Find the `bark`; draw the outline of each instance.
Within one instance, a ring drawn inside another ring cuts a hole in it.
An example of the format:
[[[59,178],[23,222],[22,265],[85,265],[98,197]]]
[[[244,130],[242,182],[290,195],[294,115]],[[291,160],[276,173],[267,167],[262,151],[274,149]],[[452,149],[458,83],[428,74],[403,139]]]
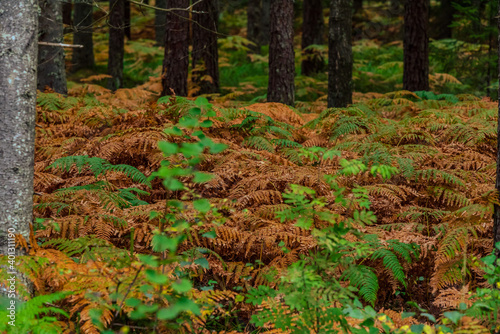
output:
[[[271,0],[262,0],[261,7],[261,19],[259,37],[259,45],[263,46],[265,45],[269,45],[270,43],[270,28],[271,12],[270,14],[271,8]]]
[[[67,94],[67,89],[65,65],[63,47],[55,46],[40,45],[38,52],[38,89],[44,91],[47,87],[61,94]],[[63,37],[62,12],[62,6],[60,0],[41,0],[39,3],[40,7],[39,28],[39,41],[53,43],[63,43]]]
[[[163,65],[162,87],[163,85],[162,96],[171,95],[172,91],[179,96],[187,96],[188,92],[187,86],[189,59],[189,16],[187,11],[183,10],[176,10],[167,12],[166,19],[165,44],[165,53]],[[189,0],[168,0],[167,4],[167,8],[187,8],[189,5]]]
[[[92,29],[93,19],[93,6],[90,0],[81,1],[81,0],[75,2],[74,19],[74,27],[73,44],[78,45],[83,45],[83,48],[75,48],[73,51],[73,56],[72,61],[73,65],[72,70],[76,71],[83,68],[89,69],[95,67],[95,62],[93,46],[93,33]]]
[[[125,22],[124,33],[128,40],[131,40],[131,13],[130,2],[126,0],[124,0],[124,20]]]
[[[311,75],[323,71],[325,66],[324,60],[320,53],[311,49],[305,49],[311,45],[319,45],[323,44],[323,33],[324,27],[322,1],[320,0],[305,0],[303,6],[303,13],[302,50],[302,54],[303,58],[301,66],[301,71],[302,75],[310,76]]]
[[[452,38],[452,29],[450,26],[453,22],[453,17],[455,10],[452,4],[452,0],[441,0],[441,2],[437,19],[437,27],[436,31],[437,31],[436,39],[443,39]]]
[[[352,9],[350,0],[331,0],[330,16],[329,21],[329,45],[328,86],[328,107],[345,107],[352,103],[352,69],[353,65],[352,48]]]
[[[165,43],[166,20],[166,12],[164,11],[156,10],[155,13],[155,40],[157,45],[165,46]],[[155,6],[159,8],[166,8],[166,5],[167,1],[165,0],[156,0],[156,2]]]
[[[261,22],[261,0],[249,0],[247,8],[247,39],[251,41],[256,44],[255,50],[259,49]]]
[[[294,106],[295,93],[294,80],[295,71],[293,41],[293,0],[273,0],[270,10],[271,15],[270,22],[269,69],[268,102],[279,102]]]
[[[429,90],[429,68],[428,27],[429,5],[429,0],[413,0],[405,2],[404,29],[404,61],[403,84],[403,89],[413,91]]]
[[[0,208],[0,255],[23,255],[24,251],[16,248],[13,254],[12,237],[9,233],[20,234],[29,242],[29,232],[33,217],[33,182],[34,168],[36,97],[38,13],[37,0],[2,0],[0,19],[0,83],[2,90],[0,96]],[[25,276],[15,273],[21,282],[28,284],[28,292],[32,288]],[[0,288],[0,296],[10,292],[4,288]],[[11,268],[1,268],[9,273]]]
[[[68,1],[62,2],[62,20],[64,25],[71,26],[72,24],[72,5],[71,0],[66,0]]]
[[[496,190],[500,192],[500,101],[499,99],[498,113],[497,138],[497,148],[496,181],[495,186]],[[500,206],[494,203],[493,226],[493,245],[496,245],[496,243],[500,242]],[[498,17],[497,25],[499,29],[498,44],[498,54],[500,57],[500,0],[499,1],[498,12],[497,19]],[[496,255],[497,259],[500,259],[500,250],[494,248]],[[499,67],[498,79],[500,79],[500,69]],[[500,97],[500,86],[498,92]]]
[[[110,11],[109,24],[110,28],[109,33],[108,69],[108,73],[111,77],[108,82],[108,88],[114,91],[122,86],[123,70],[124,44],[124,0],[110,0]]]
[[[354,13],[360,13],[363,9],[363,0],[354,0],[354,5],[353,3],[354,9]]]
[[[218,0],[206,0],[193,7],[193,22],[192,26],[193,32],[193,45],[192,52],[193,62],[192,79],[200,88],[196,95],[219,93],[219,81],[218,52],[217,42],[218,20]]]

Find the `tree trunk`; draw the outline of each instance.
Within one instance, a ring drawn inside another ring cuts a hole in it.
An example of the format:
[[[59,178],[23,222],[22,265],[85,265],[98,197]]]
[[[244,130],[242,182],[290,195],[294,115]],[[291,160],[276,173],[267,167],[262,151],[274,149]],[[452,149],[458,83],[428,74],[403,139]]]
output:
[[[328,107],[345,107],[352,103],[352,69],[353,65],[352,48],[352,9],[350,0],[331,0],[330,16],[329,21],[329,54],[328,77]]]
[[[428,44],[428,28],[429,0],[412,0],[405,3],[404,28],[404,61],[403,84],[403,89],[413,91],[429,90],[429,61],[428,57],[429,53]]]
[[[303,14],[302,53],[303,58],[301,66],[301,71],[302,75],[309,76],[324,70],[325,63],[321,54],[313,49],[305,49],[311,45],[319,45],[323,44],[323,33],[324,27],[322,1],[320,0],[305,0],[303,6]]]
[[[131,40],[131,12],[130,3],[128,0],[124,0],[124,20],[125,22],[124,33],[128,40]]]
[[[455,10],[452,4],[452,0],[441,0],[440,8],[439,9],[439,13],[437,17],[437,32],[436,39],[443,39],[452,38],[452,29],[450,26],[453,22],[453,17]]]
[[[166,20],[166,12],[164,11],[156,10],[155,13],[155,40],[157,45],[165,46],[165,43]],[[166,8],[166,5],[167,1],[165,0],[156,0],[156,7],[161,8]]]
[[[64,51],[62,47],[58,46],[40,45],[38,52],[38,89],[43,91],[48,87],[58,93],[63,94],[67,94],[66,72],[65,71]],[[63,39],[62,11],[62,6],[60,0],[41,0],[39,4],[41,12],[39,19],[39,42],[62,43]]]
[[[108,88],[114,91],[122,86],[123,70],[124,46],[124,0],[110,0],[110,11],[109,24],[110,28],[109,33],[108,69],[108,73],[111,77],[108,82]]]
[[[64,25],[71,26],[72,24],[72,5],[71,0],[67,0],[63,2],[62,3],[62,20]]]
[[[193,23],[192,27],[193,31],[193,45],[192,52],[193,62],[192,79],[200,88],[196,95],[219,93],[219,79],[218,56],[217,38],[218,16],[218,0],[205,0],[193,7]]]
[[[498,113],[497,138],[497,153],[496,176],[496,181],[495,186],[496,190],[500,192],[500,101],[499,99]],[[495,248],[496,243],[500,242],[500,206],[494,203],[493,228],[493,244]],[[499,1],[498,11],[497,18],[498,18],[497,25],[499,33],[498,40],[498,54],[500,58],[500,0]],[[500,259],[500,250],[494,248],[497,259]],[[500,81],[500,70],[499,68],[498,78]],[[500,98],[500,86],[498,92]]]
[[[354,13],[356,14],[360,13],[363,9],[363,0],[354,0]]]
[[[268,102],[279,102],[294,106],[295,93],[294,80],[295,71],[293,41],[293,0],[273,0],[270,9],[270,35],[269,58],[269,76],[268,93],[267,98]]]
[[[259,41],[260,42],[261,15],[261,0],[249,0],[247,8],[247,39],[256,44],[255,51],[260,49]]]
[[[165,44],[165,53],[163,65],[162,87],[163,85],[162,96],[171,95],[173,91],[176,95],[183,96],[187,96],[188,92],[187,85],[189,61],[189,16],[187,11],[183,10],[176,10],[167,12],[166,19]],[[189,0],[167,0],[167,8],[187,8],[189,5]]]
[[[93,18],[93,6],[91,0],[84,1],[79,1],[75,2],[74,19],[74,28],[75,30],[73,38],[73,43],[76,45],[83,45],[83,48],[75,48],[73,51],[73,56],[72,61],[73,65],[72,70],[76,71],[83,68],[89,69],[94,67],[95,63],[93,45],[93,34],[92,30]]]
[[[29,243],[29,232],[33,217],[33,182],[34,168],[36,100],[38,12],[37,0],[2,0],[2,13],[0,17],[0,26],[2,30],[0,37],[0,84],[2,91],[0,99],[0,208],[0,254],[7,256],[9,260],[16,256],[26,254],[22,249],[15,249],[15,241],[12,234],[21,234]],[[16,275],[20,282],[28,285],[28,293],[32,289],[26,277],[8,267],[2,269],[9,275]],[[0,289],[0,295],[7,294],[12,303],[19,298],[19,284],[16,279],[15,283],[17,291],[12,299],[10,287]]]
[[[259,45],[263,46],[265,45],[269,45],[270,43],[270,22],[271,16],[270,18],[271,12],[270,14],[271,8],[271,0],[262,0],[261,9],[261,19],[259,35]]]

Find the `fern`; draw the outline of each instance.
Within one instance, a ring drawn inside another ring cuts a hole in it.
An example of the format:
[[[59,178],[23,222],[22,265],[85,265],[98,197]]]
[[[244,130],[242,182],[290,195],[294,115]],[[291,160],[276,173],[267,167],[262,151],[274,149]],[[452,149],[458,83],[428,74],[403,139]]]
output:
[[[374,305],[377,298],[377,294],[379,287],[378,280],[377,276],[372,268],[362,265],[358,265],[354,266],[350,266],[347,270],[345,270],[342,275],[342,279],[349,282],[351,286],[356,287],[360,296],[366,301]]]

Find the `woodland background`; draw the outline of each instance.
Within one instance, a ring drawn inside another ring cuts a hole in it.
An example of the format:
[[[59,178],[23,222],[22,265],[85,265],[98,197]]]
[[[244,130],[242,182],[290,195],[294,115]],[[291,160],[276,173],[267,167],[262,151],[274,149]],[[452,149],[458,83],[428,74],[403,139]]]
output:
[[[20,269],[34,284],[19,291],[20,299],[28,300],[18,309],[16,329],[0,323],[2,331],[16,333],[351,333],[498,333],[500,271],[493,250],[493,208],[500,204],[495,182],[497,176],[498,58],[498,3],[490,0],[392,1],[305,0],[189,1],[184,0],[64,2],[45,0],[40,1],[34,192],[34,219],[29,240],[18,236],[18,246],[26,248],[27,255],[18,257]],[[2,283],[9,276],[2,270]]]

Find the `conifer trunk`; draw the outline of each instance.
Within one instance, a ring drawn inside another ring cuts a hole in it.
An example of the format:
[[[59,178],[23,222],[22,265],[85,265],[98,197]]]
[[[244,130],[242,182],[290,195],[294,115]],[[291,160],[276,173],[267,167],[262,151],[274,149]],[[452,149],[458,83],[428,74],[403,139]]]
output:
[[[249,0],[247,7],[247,39],[252,42],[256,44],[255,50],[260,50],[260,39],[261,17],[261,0]]]
[[[328,76],[328,107],[345,107],[352,103],[352,68],[353,64],[352,51],[352,13],[351,0],[331,0],[330,16],[329,21],[329,53]]]
[[[59,46],[45,45],[40,45],[38,52],[38,82],[37,86],[39,90],[44,91],[47,87],[61,94],[67,94],[67,89],[65,65],[63,48]],[[41,0],[39,3],[40,8],[39,27],[39,41],[50,43],[63,43],[62,5],[59,0]]]
[[[452,29],[450,26],[453,22],[453,17],[455,10],[452,4],[452,0],[441,0],[441,2],[437,19],[437,32],[436,39],[443,39],[452,38]]]
[[[172,91],[179,96],[187,96],[188,92],[187,84],[189,61],[189,16],[187,11],[183,10],[176,10],[167,12],[166,19],[165,44],[165,53],[163,65],[162,88],[162,96],[168,95],[172,95]],[[187,8],[189,5],[189,0],[167,0],[167,8]]]
[[[271,0],[262,0],[261,7],[261,18],[259,36],[259,45],[263,46],[265,45],[269,45],[270,43],[270,36],[271,4]]]
[[[200,88],[196,95],[219,93],[219,78],[218,55],[217,39],[218,15],[218,0],[204,0],[193,7],[193,22],[192,26],[193,34],[193,47],[192,52],[193,62],[192,79]]]
[[[428,30],[429,0],[412,0],[405,3],[404,26],[404,61],[403,84],[403,89],[411,91],[416,91],[429,90],[429,67]]]
[[[0,244],[0,255],[17,256],[26,254],[19,247],[15,247],[14,234],[21,234],[29,243],[29,232],[33,217],[33,186],[34,168],[36,100],[38,12],[38,5],[36,0],[2,0],[1,5],[2,13],[0,17],[0,86],[3,90],[0,94]],[[32,290],[26,277],[16,272],[19,279],[15,284],[18,292],[20,283],[28,284],[28,290]],[[1,288],[0,295],[5,295],[9,290]]]
[[[165,43],[166,20],[166,12],[164,11],[156,10],[155,13],[155,40],[157,45],[165,46]],[[156,7],[165,9],[167,1],[165,0],[156,0]]]
[[[271,4],[270,13],[271,13],[270,24],[269,68],[269,76],[268,93],[267,98],[268,102],[280,102],[292,106],[294,105],[295,93],[294,81],[295,71],[293,41],[293,0],[273,0]]]
[[[495,187],[498,192],[500,192],[500,99],[499,102],[498,108],[497,141],[497,149],[496,180]],[[493,228],[493,245],[495,246],[500,240],[500,206],[494,203]],[[499,1],[498,12],[497,17],[498,19],[497,24],[499,31],[498,42],[498,55],[500,58],[500,0]],[[500,258],[500,250],[494,248],[497,258]],[[498,70],[498,78],[500,81],[500,67]],[[500,86],[498,92],[500,98]]]
[[[131,35],[131,10],[130,3],[128,0],[124,0],[124,25],[125,25],[124,29],[124,33],[128,40],[131,40],[132,36]]]
[[[110,0],[110,11],[109,24],[110,28],[109,33],[108,69],[108,73],[111,77],[108,82],[108,88],[114,91],[122,87],[123,73],[124,43],[124,0]]]
[[[93,6],[91,0],[76,0],[74,7],[74,30],[73,43],[76,45],[83,45],[83,48],[75,48],[73,51],[73,56],[72,61],[73,65],[72,70],[75,71],[84,68],[89,69],[95,67],[95,62],[93,46],[93,32],[92,28],[93,20]]]
[[[322,0],[304,0],[303,9],[302,45],[302,56],[303,58],[301,66],[301,74],[308,76],[319,72],[324,69],[324,60],[319,53],[310,50],[306,50],[307,47],[311,45],[319,45],[323,44],[323,32],[324,28]]]

